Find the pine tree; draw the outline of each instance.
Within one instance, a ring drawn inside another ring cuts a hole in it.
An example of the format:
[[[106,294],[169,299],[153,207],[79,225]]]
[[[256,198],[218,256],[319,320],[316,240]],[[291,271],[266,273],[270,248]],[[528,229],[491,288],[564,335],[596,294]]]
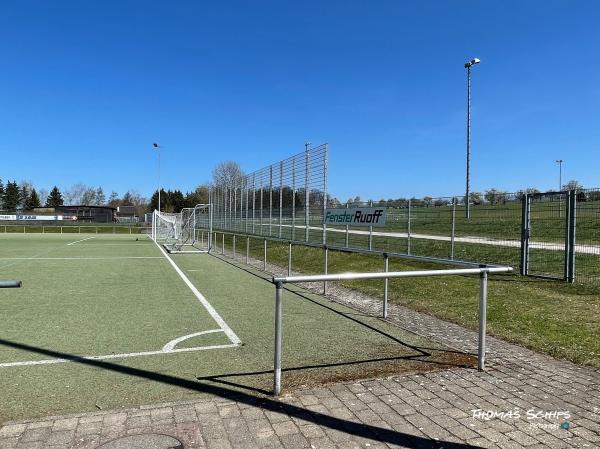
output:
[[[95,205],[101,206],[105,204],[106,200],[106,198],[103,190],[101,186],[99,186],[96,191],[95,201]]]
[[[27,210],[28,208],[29,201],[30,197],[30,189],[28,184],[22,184],[21,188],[19,190],[19,200],[18,209],[23,210]]]
[[[1,178],[0,181],[0,209],[1,211],[4,207],[4,202],[5,192],[4,183],[3,185]]]
[[[5,189],[4,200],[4,208],[9,211],[16,211],[19,204],[20,198],[20,190],[15,180],[14,182],[8,182]]]
[[[48,197],[46,201],[46,207],[55,207],[62,206],[64,202],[62,196],[61,192],[59,190],[56,186],[54,186]]]
[[[32,210],[36,208],[39,208],[41,205],[39,197],[35,188],[33,188],[30,193],[25,204],[25,210]]]

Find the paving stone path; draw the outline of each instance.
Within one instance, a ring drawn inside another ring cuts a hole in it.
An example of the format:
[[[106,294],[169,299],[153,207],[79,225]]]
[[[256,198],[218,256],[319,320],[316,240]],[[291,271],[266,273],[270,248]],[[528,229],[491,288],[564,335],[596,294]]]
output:
[[[494,338],[488,338],[488,369],[484,372],[462,368],[353,382],[347,382],[296,391],[278,399],[247,394],[217,395],[195,401],[144,406],[134,409],[45,418],[37,420],[6,423],[0,430],[0,449],[72,448],[91,449],[121,436],[153,432],[171,435],[184,443],[185,448],[289,448],[429,448],[466,449],[474,447],[497,448],[600,448],[600,371],[557,360]],[[432,338],[453,347],[476,352],[477,336],[474,332],[400,306],[391,305],[389,320],[404,328]],[[332,286],[329,294],[354,307],[370,313],[377,313],[381,307],[380,301],[360,296]]]

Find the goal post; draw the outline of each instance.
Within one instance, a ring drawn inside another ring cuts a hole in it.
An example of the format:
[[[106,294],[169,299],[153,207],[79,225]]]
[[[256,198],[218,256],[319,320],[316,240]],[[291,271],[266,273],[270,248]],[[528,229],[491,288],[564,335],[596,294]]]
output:
[[[153,214],[152,227],[152,239],[158,243],[173,243],[180,239],[182,226],[180,213],[170,213],[160,212],[155,210]]]
[[[179,213],[175,214],[171,214],[155,211],[153,215],[152,232],[153,240],[160,243],[171,253],[186,253],[209,252],[212,248],[212,229],[213,225],[212,204],[199,204],[192,208],[185,208]]]

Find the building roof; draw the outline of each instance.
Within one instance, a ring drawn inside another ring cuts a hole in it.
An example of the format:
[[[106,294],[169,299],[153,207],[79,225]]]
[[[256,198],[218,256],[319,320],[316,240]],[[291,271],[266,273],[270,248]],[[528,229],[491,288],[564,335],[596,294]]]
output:
[[[55,207],[55,209],[66,208],[80,208],[99,209],[111,209],[115,211],[117,210],[117,208],[109,206],[105,206],[85,205],[62,205],[64,206],[59,206]]]

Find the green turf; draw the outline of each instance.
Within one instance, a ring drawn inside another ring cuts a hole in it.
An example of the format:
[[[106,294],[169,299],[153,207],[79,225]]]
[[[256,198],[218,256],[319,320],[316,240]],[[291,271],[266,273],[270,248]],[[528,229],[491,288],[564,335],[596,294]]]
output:
[[[177,337],[218,327],[156,246],[147,238],[114,235],[0,234],[0,279],[23,279],[22,289],[0,289],[0,363],[19,362],[78,355],[101,355],[160,350],[164,344]],[[77,362],[49,365],[0,367],[1,422],[7,420],[186,399],[208,392],[270,390],[272,379],[274,286],[257,275],[241,270],[211,255],[173,255],[176,262],[243,342],[238,347],[108,360],[91,364]],[[284,333],[283,354],[284,368],[296,368],[284,373],[284,388],[350,378],[361,378],[376,374],[445,367],[449,363],[472,363],[472,359],[462,357],[428,340],[301,290],[284,293]],[[193,338],[180,344],[178,348],[228,344],[226,335],[219,333]],[[93,238],[71,245],[67,244],[88,237]],[[424,355],[419,348],[426,348],[432,355]]]

